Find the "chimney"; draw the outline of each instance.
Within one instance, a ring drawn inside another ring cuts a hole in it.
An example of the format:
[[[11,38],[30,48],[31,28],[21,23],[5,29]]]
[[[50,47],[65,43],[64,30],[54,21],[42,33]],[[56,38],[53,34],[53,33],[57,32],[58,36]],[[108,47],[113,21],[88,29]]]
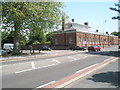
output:
[[[98,32],[98,30],[95,31]]]
[[[70,20],[73,22],[74,22],[74,19]]]
[[[65,18],[66,17],[62,16],[62,30],[65,31]]]
[[[105,33],[108,34],[108,32]]]
[[[83,24],[88,26],[88,22],[83,22],[85,23]]]

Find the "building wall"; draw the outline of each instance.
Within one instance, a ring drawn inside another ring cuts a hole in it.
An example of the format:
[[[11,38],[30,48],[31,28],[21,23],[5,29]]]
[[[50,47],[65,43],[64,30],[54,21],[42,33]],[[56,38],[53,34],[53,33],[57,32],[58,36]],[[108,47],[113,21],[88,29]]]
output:
[[[76,46],[76,33],[75,32],[73,33],[66,33],[66,45],[69,46]]]
[[[65,39],[66,41],[65,36],[65,34],[63,33],[59,33],[61,34],[54,34],[52,37],[52,44],[55,45],[65,45]]]
[[[114,37],[105,35],[93,34],[88,33],[76,32],[68,32],[66,33],[61,33],[57,34],[57,33],[53,35],[52,40],[52,44],[58,46],[84,46],[95,45],[99,45],[104,47],[106,45],[117,45],[118,43],[118,37]]]

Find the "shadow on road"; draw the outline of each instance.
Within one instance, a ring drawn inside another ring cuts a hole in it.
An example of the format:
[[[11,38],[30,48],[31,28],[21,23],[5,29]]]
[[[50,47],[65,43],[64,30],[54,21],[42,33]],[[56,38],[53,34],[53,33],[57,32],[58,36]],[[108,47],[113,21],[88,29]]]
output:
[[[101,55],[110,56],[119,57],[120,55],[120,51],[103,51],[97,52],[91,51],[93,52],[86,52],[86,54]]]
[[[90,78],[86,78],[89,80],[93,80],[95,82],[110,83],[112,85],[116,86],[120,86],[120,72],[108,72],[104,73],[95,74]]]

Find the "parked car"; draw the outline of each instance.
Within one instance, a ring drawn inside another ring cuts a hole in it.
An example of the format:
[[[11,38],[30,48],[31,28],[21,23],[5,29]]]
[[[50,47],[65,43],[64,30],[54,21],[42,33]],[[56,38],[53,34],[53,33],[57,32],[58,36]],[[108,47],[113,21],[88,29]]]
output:
[[[6,50],[0,49],[0,56],[3,55],[9,54],[8,53]]]
[[[69,48],[71,49],[69,50],[86,50],[86,47],[81,46],[83,47],[77,46],[73,46]]]
[[[6,43],[3,45],[3,49],[7,51],[9,53],[10,53],[14,50],[13,49],[14,44],[10,43]]]
[[[90,52],[91,51],[101,51],[101,48],[99,46],[95,45],[92,45],[88,47],[88,51]]]
[[[44,50],[42,51],[46,50],[50,50],[48,51],[52,50],[52,49],[46,46],[40,46],[39,45],[38,50]]]

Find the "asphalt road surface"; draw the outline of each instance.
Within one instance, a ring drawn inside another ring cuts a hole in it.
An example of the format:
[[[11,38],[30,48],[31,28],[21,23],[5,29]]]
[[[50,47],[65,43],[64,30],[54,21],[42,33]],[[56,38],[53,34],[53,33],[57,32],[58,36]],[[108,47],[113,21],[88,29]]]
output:
[[[79,70],[83,69],[94,64],[99,63],[111,57],[116,57],[120,56],[118,55],[119,53],[117,47],[111,47],[113,48],[109,48],[102,50],[104,51],[98,52],[90,52],[90,53],[86,51],[83,52],[79,51],[73,51],[72,50],[72,54],[68,54],[56,56],[47,57],[43,58],[32,59],[28,60],[17,61],[3,62],[2,71],[2,88],[35,88],[40,87],[48,83],[54,82],[72,74]],[[71,52],[71,51],[68,50],[66,53]],[[58,52],[58,54],[63,51]]]
[[[120,75],[120,71],[118,69],[118,60],[115,60],[115,61],[107,65],[102,68],[99,69],[93,73],[83,78],[76,81],[77,82],[72,83],[69,85],[63,88],[120,88],[117,86],[120,86],[120,83],[119,79]]]

